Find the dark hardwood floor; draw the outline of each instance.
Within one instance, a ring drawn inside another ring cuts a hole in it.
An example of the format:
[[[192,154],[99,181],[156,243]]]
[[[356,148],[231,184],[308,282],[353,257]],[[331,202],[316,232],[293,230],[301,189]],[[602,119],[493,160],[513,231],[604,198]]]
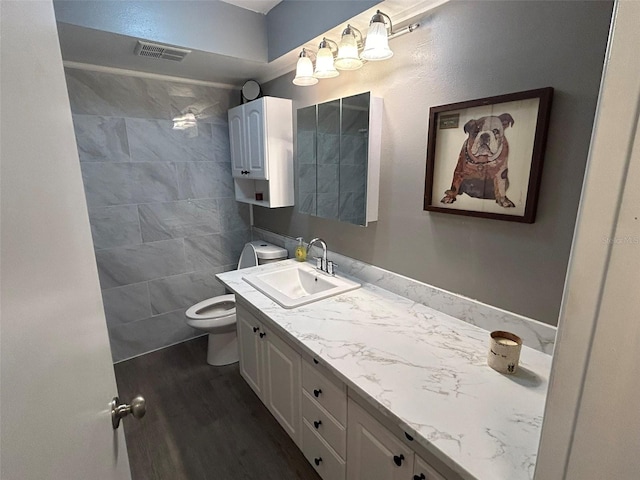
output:
[[[260,479],[287,480],[291,479],[316,480],[321,479],[296,446],[241,377],[238,370],[238,364],[225,367],[211,367],[206,362],[207,337],[202,337],[117,364],[115,370],[120,398],[128,402],[137,394],[143,395],[147,402],[147,414],[141,421],[129,417],[123,420],[133,480],[205,480]]]

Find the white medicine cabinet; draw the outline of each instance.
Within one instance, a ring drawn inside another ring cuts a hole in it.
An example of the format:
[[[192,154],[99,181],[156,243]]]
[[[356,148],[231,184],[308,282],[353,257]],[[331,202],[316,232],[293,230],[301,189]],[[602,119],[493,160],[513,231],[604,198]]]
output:
[[[251,102],[230,109],[228,113],[232,170],[232,175],[234,179],[235,195],[237,201],[272,208],[294,206],[293,159],[293,139],[292,100],[270,97],[263,97]]]

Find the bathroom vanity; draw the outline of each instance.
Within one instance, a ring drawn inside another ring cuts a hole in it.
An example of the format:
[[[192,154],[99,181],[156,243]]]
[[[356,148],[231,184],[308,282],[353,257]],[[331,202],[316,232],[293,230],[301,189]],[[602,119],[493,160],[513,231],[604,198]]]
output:
[[[293,309],[284,309],[247,283],[243,276],[292,266],[294,259],[250,269],[219,274],[218,278],[236,294],[241,374],[325,480],[416,479],[467,479],[508,480],[529,479],[533,477],[551,360],[550,356],[527,347],[523,347],[519,374],[512,376],[501,375],[487,366],[488,331],[368,283],[356,290]]]

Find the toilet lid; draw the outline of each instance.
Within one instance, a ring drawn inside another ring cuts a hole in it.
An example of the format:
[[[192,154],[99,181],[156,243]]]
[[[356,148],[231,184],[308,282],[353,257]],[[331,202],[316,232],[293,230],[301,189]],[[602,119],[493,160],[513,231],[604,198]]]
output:
[[[235,313],[235,294],[228,294],[207,299],[194,305],[187,310],[185,314],[188,318],[196,320],[212,319],[221,318]]]
[[[238,265],[238,269],[253,267],[258,265],[258,260],[256,251],[254,245],[251,243],[247,243],[244,248],[241,254]]]

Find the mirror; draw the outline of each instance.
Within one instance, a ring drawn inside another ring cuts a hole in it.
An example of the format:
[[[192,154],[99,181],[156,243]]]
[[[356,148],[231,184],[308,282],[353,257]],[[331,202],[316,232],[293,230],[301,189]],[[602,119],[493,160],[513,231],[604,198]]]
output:
[[[379,147],[373,152],[370,136],[371,125],[381,123],[372,121],[372,98],[369,92],[299,109],[297,113],[298,187],[298,209],[300,213],[361,225],[377,220],[377,182],[379,175]],[[376,172],[372,175],[371,167],[375,167]],[[379,141],[379,131],[375,138]]]

